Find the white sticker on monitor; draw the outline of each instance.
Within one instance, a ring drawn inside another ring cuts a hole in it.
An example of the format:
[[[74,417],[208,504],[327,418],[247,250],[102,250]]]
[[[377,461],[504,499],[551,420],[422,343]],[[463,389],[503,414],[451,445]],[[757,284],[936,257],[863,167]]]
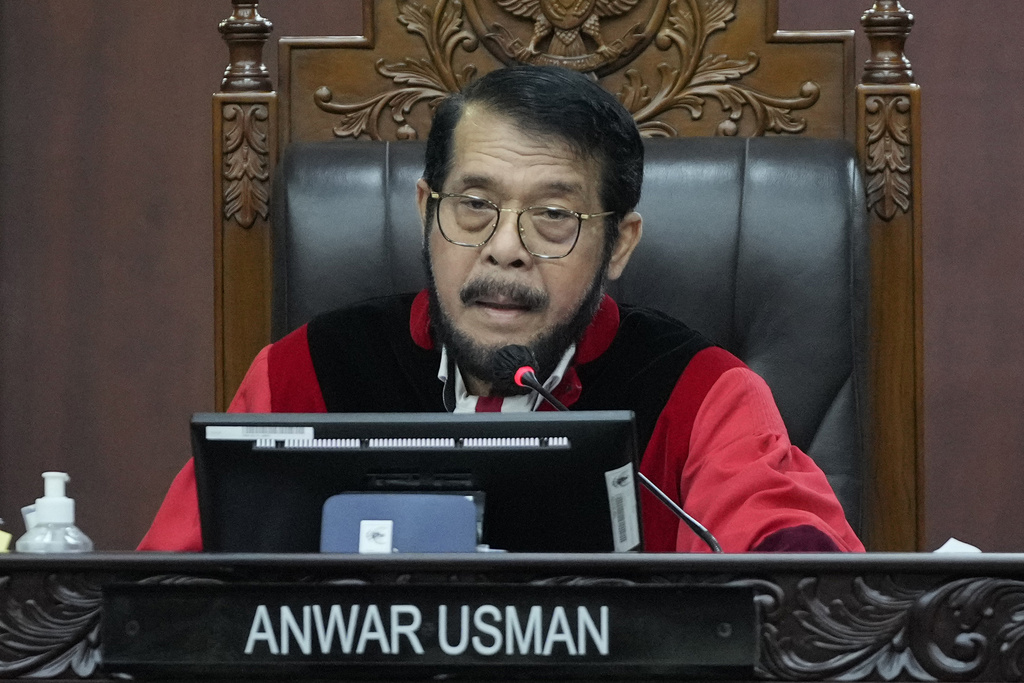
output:
[[[206,429],[206,440],[255,441],[261,439],[274,439],[278,440],[291,439],[314,439],[314,428],[310,426],[260,425],[231,426],[227,425],[208,425]]]
[[[363,554],[387,554],[392,553],[393,525],[393,520],[360,520],[358,553]]]
[[[606,486],[609,502],[615,552],[621,552],[635,549],[640,543],[640,538],[638,512],[636,501],[634,477],[632,465],[628,464],[605,473]]]

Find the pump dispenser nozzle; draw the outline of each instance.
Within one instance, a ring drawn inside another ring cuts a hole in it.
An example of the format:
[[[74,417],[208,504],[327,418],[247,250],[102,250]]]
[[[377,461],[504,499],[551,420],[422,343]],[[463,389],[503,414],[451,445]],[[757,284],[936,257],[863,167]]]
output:
[[[44,481],[44,497],[36,499],[35,512],[35,524],[74,524],[75,518],[75,511],[74,500],[65,496],[65,484],[71,479],[65,472],[50,472],[42,473]]]
[[[50,471],[52,472],[44,472],[42,476],[44,480],[44,496],[60,498],[65,496],[65,484],[71,479],[67,473]]]

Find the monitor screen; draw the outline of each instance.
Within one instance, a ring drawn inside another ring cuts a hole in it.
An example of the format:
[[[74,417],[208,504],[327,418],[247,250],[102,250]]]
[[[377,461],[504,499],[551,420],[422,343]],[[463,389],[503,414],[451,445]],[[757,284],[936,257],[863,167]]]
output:
[[[639,550],[641,538],[639,497],[636,483],[637,447],[633,413],[626,411],[430,414],[196,414],[191,422],[204,549],[211,551],[250,552],[315,552],[320,549],[322,508],[329,497],[345,492],[483,493],[482,543],[493,549],[522,552],[594,552]]]

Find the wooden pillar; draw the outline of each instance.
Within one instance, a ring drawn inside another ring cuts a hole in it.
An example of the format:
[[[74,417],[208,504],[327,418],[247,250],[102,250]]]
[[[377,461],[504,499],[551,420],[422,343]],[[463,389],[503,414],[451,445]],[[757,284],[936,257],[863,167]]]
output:
[[[213,95],[214,238],[215,272],[215,399],[217,410],[226,409],[250,362],[262,346],[270,342],[271,278],[270,184],[277,153],[277,100],[268,71],[262,60],[263,48],[272,29],[271,22],[259,15],[258,2],[232,1],[233,13],[218,26],[229,48],[229,62],[219,92]]]
[[[923,549],[923,338],[921,230],[922,214],[920,92],[903,49],[915,18],[896,0],[877,0],[861,19],[871,46],[871,57],[866,63],[862,82],[858,87],[858,151],[864,167],[870,225],[872,281],[870,324],[872,341],[870,379],[872,401],[872,459],[868,469],[866,542],[871,551],[909,551]]]

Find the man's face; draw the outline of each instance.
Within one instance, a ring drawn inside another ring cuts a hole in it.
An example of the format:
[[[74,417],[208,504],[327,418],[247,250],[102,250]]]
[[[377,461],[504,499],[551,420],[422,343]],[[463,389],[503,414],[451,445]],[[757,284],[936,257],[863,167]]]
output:
[[[639,216],[631,213],[623,223],[624,233],[612,251],[608,265],[604,264],[604,218],[585,220],[577,245],[569,255],[560,259],[539,259],[526,250],[519,236],[514,212],[502,212],[496,231],[485,245],[473,248],[450,244],[438,231],[436,219],[427,231],[427,251],[436,301],[448,339],[443,339],[462,367],[487,385],[491,379],[480,365],[489,363],[490,353],[510,343],[531,346],[538,355],[552,356],[551,350],[536,348],[541,340],[581,333],[593,312],[590,308],[598,302],[605,274],[613,279],[619,276],[639,236]],[[519,131],[507,118],[470,105],[455,129],[453,143],[453,165],[443,188],[428,188],[422,179],[417,188],[421,216],[425,216],[429,191],[478,195],[503,208],[519,209],[531,206],[557,206],[583,213],[601,213],[599,163],[593,159],[579,159],[565,143]],[[576,339],[559,339],[556,358]],[[543,373],[554,367],[543,368],[547,359],[540,359]]]

